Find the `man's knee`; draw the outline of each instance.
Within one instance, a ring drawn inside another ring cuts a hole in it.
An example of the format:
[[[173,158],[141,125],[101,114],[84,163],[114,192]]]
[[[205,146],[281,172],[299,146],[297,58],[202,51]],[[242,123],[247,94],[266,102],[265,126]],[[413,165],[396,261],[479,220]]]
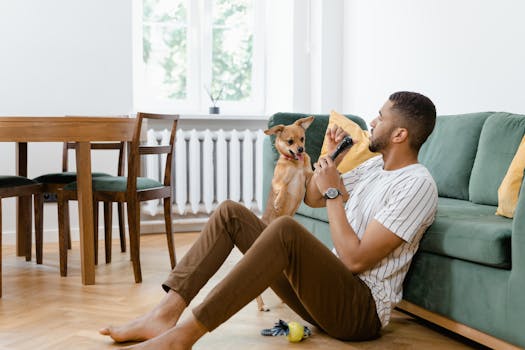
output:
[[[269,225],[274,227],[270,230],[287,238],[294,238],[299,235],[303,233],[304,229],[293,217],[289,216],[282,216],[277,218]]]
[[[220,203],[216,210],[218,211],[225,212],[236,211],[240,209],[240,207],[244,207],[242,205],[234,201],[227,199]]]
[[[306,228],[290,216],[282,216],[271,222],[271,223],[263,233],[266,239],[272,240],[275,244],[279,244],[286,248],[290,252],[302,246],[304,242],[310,238],[311,234]]]
[[[230,218],[238,217],[244,215],[244,211],[248,210],[245,206],[237,202],[228,199],[224,201],[215,209],[222,218],[227,218],[232,219]]]
[[[286,215],[282,216],[281,216],[275,219],[274,220],[271,224],[274,225],[285,228],[293,226],[294,226],[298,223],[290,216]]]

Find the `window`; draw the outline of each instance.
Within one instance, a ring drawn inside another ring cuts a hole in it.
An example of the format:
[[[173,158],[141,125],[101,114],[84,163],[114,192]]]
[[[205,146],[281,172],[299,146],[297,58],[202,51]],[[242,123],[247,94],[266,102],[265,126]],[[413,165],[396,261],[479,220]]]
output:
[[[262,0],[141,0],[141,23],[139,31],[141,39],[135,58],[135,100],[137,108],[158,109],[167,108],[185,113],[208,113],[208,107],[214,106],[211,99],[218,99],[217,105],[221,108],[221,113],[257,113],[263,111],[264,69],[262,26]]]

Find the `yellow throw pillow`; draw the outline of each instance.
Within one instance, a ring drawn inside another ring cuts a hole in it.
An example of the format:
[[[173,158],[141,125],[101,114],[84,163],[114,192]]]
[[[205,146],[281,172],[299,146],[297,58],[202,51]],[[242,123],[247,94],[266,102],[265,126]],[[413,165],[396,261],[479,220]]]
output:
[[[374,153],[369,150],[369,146],[370,138],[369,133],[361,129],[361,128],[358,124],[344,116],[334,111],[331,111],[329,119],[328,129],[336,125],[342,128],[355,140],[357,141],[351,148],[339,165],[338,170],[342,173],[348,172],[366,160],[379,154],[380,153]],[[326,147],[327,139],[326,134],[325,136],[320,157],[325,156],[327,153]]]
[[[501,184],[498,190],[498,207],[496,213],[498,215],[513,218],[515,210],[517,205],[519,193],[523,178],[525,166],[525,136],[524,136]]]

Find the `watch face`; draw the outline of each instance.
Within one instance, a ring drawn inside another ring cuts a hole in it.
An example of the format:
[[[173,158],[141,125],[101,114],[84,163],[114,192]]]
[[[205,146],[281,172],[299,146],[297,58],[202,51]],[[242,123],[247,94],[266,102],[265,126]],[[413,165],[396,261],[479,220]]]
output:
[[[329,188],[326,192],[326,194],[325,194],[327,198],[332,199],[336,198],[340,193],[339,192],[336,188]]]

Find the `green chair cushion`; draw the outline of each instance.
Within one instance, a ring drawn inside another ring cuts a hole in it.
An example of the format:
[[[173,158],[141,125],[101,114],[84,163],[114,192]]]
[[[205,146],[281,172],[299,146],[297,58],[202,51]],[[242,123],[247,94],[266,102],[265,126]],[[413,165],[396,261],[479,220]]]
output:
[[[127,177],[107,176],[99,176],[101,177],[92,178],[93,191],[120,192],[125,192],[127,184]],[[165,186],[158,181],[148,178],[139,177],[137,180],[137,190],[143,190],[157,188]],[[77,190],[77,182],[71,182],[63,188],[66,190]]]
[[[479,145],[470,180],[469,195],[470,201],[481,204],[498,206],[498,197],[497,192],[500,185],[516,152],[525,132],[525,116],[506,113],[496,113],[487,119],[482,129],[479,142]]]
[[[439,196],[469,200],[469,182],[473,165],[475,160],[478,143],[482,127],[486,119],[494,113],[488,112],[477,113],[458,115],[439,116],[436,121],[436,125],[434,130],[422,147],[419,154],[419,161],[426,166],[432,175],[438,188]]]
[[[40,183],[49,184],[67,184],[76,181],[77,172],[61,172],[59,173],[55,173],[45,174],[38,177],[34,178],[34,180]],[[92,173],[92,177],[107,176],[111,176],[110,174],[104,173],[94,172],[96,173]]]
[[[36,184],[39,182],[34,181],[25,177],[17,176],[1,175],[3,176],[0,176],[0,188],[13,187],[27,185]]]
[[[324,139],[325,132],[329,122],[329,115],[304,114],[296,113],[277,113],[270,117],[268,124],[268,128],[281,124],[288,125],[293,123],[298,119],[307,117],[311,115],[315,116],[314,120],[310,126],[306,131],[306,151],[310,157],[313,165],[318,160]],[[352,115],[347,115],[345,116],[357,123],[363,130],[367,129],[366,123],[362,118]],[[274,148],[275,135],[271,135],[271,143],[275,161],[279,156],[279,152]]]
[[[420,244],[420,250],[500,268],[511,268],[511,244],[512,220],[495,215],[496,207],[476,204],[467,201],[447,198],[439,198],[436,218],[434,222],[424,235]]]

